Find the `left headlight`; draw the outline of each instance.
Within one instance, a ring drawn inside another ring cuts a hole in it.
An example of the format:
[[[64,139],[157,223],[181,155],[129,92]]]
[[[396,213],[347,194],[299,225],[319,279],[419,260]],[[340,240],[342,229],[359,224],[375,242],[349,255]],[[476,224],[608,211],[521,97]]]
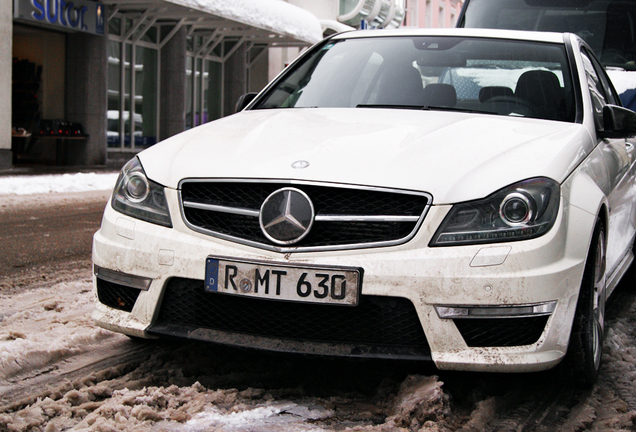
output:
[[[560,201],[560,188],[558,183],[548,178],[534,178],[511,185],[481,200],[454,205],[433,237],[430,246],[447,246],[476,244],[525,240],[538,237],[549,231],[553,225],[557,215]]]
[[[118,178],[113,194],[111,204],[114,209],[122,213],[142,220],[171,228],[172,224],[168,208],[163,186],[160,185],[148,179],[139,160],[136,156],[128,162],[122,169]]]

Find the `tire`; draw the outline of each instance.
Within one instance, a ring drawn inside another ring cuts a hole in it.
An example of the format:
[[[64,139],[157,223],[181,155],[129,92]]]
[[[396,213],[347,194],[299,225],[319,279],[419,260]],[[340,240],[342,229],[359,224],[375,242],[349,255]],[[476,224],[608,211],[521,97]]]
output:
[[[604,331],[606,285],[605,267],[606,261],[605,228],[603,222],[599,219],[596,224],[586,262],[578,300],[567,354],[569,359],[566,363],[571,369],[573,382],[579,387],[588,388],[592,387],[596,380],[601,366]]]

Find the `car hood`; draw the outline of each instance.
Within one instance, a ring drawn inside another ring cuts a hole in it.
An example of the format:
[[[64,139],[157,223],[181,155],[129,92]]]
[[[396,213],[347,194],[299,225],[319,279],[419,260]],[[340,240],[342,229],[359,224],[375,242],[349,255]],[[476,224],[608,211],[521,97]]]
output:
[[[170,188],[177,188],[181,180],[187,178],[256,178],[329,182],[393,188],[429,192],[436,204],[447,204],[480,198],[517,181],[538,176],[550,177],[561,183],[592,148],[590,135],[582,125],[569,123],[502,116],[453,112],[387,109],[335,108],[308,108],[246,111],[192,129],[168,139],[139,154],[140,161],[150,179]],[[295,161],[306,161],[310,164],[301,170],[291,167]]]

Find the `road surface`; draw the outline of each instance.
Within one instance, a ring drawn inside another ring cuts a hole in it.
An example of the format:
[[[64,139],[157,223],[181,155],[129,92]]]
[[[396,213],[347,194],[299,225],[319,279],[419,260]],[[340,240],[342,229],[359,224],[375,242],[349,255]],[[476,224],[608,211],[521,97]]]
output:
[[[583,391],[570,386],[561,368],[542,373],[499,375],[437,371],[432,365],[408,362],[346,360],[271,354],[185,341],[136,341],[95,327],[89,317],[92,304],[90,257],[90,237],[98,227],[108,194],[103,192],[19,197],[0,196],[0,414],[0,431],[65,430],[211,431],[338,431],[345,430],[385,432],[390,431],[636,431],[636,292],[633,278],[623,283],[608,308],[608,322],[602,373],[595,388]]]

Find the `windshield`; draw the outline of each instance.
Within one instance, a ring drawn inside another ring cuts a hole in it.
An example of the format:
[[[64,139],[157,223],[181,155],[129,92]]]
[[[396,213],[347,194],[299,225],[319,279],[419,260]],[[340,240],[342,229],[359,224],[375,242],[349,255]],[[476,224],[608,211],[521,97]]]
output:
[[[636,1],[632,0],[471,0],[466,7],[460,27],[562,32],[569,32],[577,34],[591,46],[604,66],[619,67],[628,70],[636,70]]]
[[[428,109],[455,110],[528,117],[573,122],[575,117],[573,88],[563,45],[479,38],[447,37],[375,37],[329,41],[305,57],[276,82],[255,105],[255,109],[333,107]]]

